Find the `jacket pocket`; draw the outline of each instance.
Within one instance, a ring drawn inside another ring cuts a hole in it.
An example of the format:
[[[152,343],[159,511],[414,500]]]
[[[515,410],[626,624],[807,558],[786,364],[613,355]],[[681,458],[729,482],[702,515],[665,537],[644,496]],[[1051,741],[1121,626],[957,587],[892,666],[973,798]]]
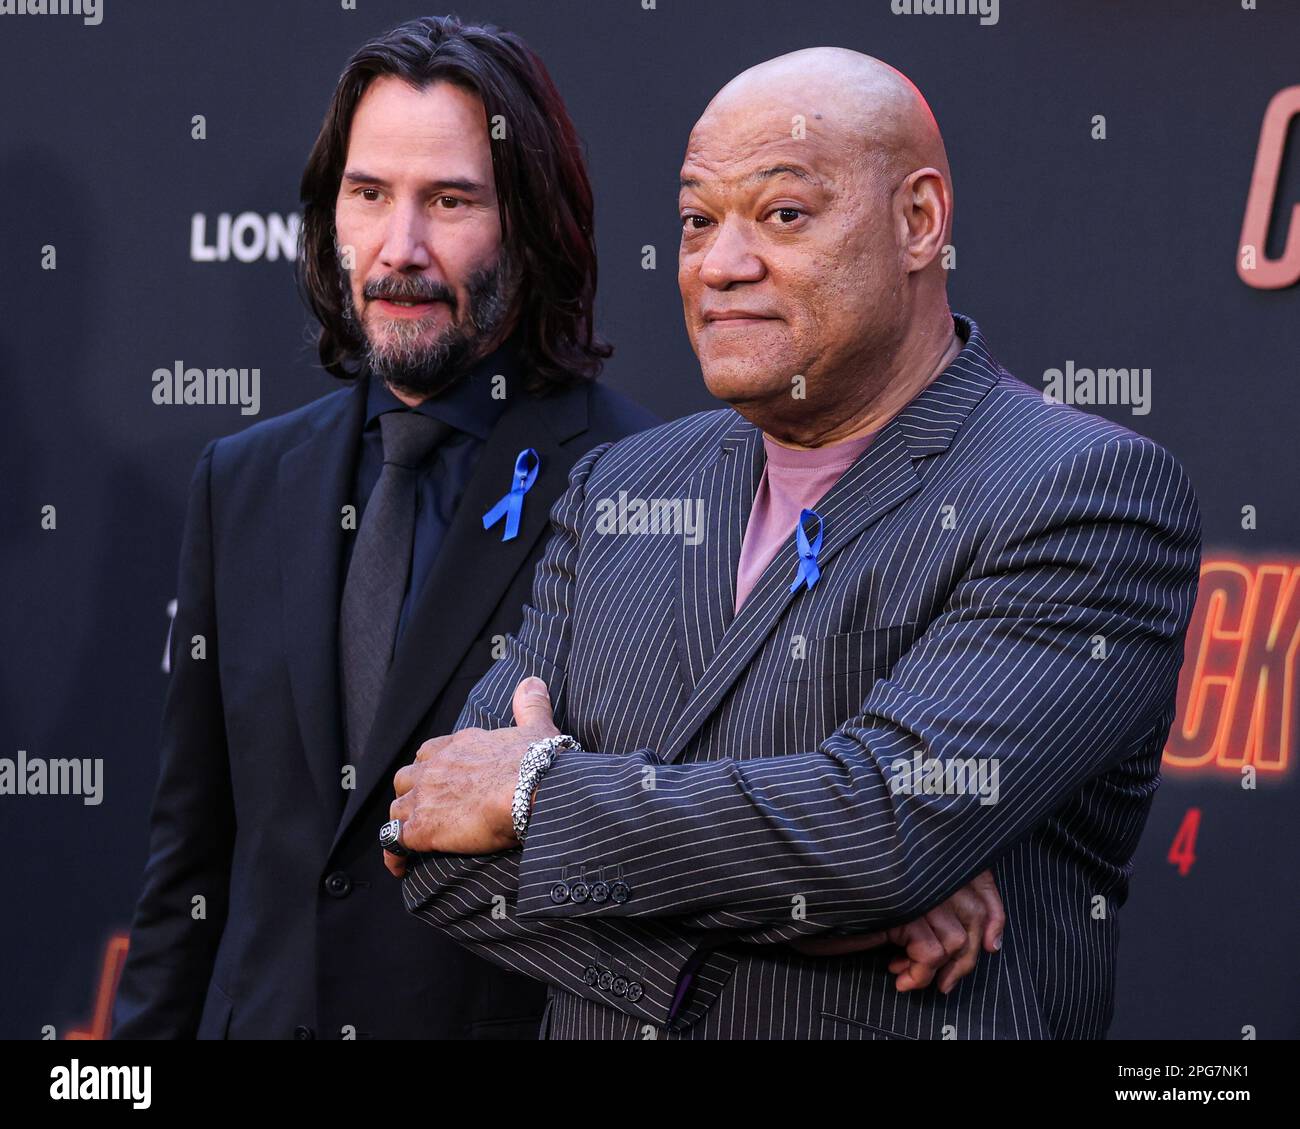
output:
[[[510,647],[516,648],[527,676],[536,676],[546,682],[553,703],[557,700],[565,682],[567,671],[557,667],[551,661],[525,645],[516,636],[512,636]]]
[[[910,646],[919,629],[918,622],[910,622],[894,625],[886,625],[816,638],[809,641],[803,659],[792,659],[792,668],[785,682],[801,682],[839,678],[865,672],[878,675],[887,672]]]
[[[471,1040],[522,1040],[537,1041],[539,1037],[539,1017],[534,1016],[525,1018],[512,1018],[480,1021],[469,1024],[467,1037]]]
[[[501,678],[506,670],[510,671],[509,691],[504,691],[507,699],[517,683],[530,676],[540,677],[547,685],[548,692],[556,717],[560,714],[560,702],[567,674],[548,660],[522,643],[512,633],[504,656],[496,661],[481,677],[469,683],[470,687],[465,703],[469,711],[469,724],[489,728],[506,727],[514,723],[511,717],[499,717],[485,706],[485,702],[492,697],[488,689],[490,682]],[[503,688],[499,686],[495,689],[500,693]]]
[[[824,1011],[821,1016],[825,1020],[848,1025],[887,1039],[918,1041],[914,1036],[882,1028],[862,1020]]]
[[[210,984],[200,1021],[196,1034],[196,1039],[222,1040],[227,1038],[233,1012],[233,1002],[218,986],[214,980]]]

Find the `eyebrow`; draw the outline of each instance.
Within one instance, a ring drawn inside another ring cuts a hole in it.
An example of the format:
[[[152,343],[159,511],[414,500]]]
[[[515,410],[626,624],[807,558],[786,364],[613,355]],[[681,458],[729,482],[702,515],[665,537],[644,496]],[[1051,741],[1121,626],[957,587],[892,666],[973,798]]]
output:
[[[790,174],[810,184],[817,184],[816,179],[804,169],[794,165],[780,164],[758,170],[745,178],[745,184],[773,178],[783,174]],[[697,179],[689,177],[682,177],[680,181],[680,188],[698,188],[701,182]]]
[[[424,184],[424,189],[432,191],[444,191],[448,190],[459,191],[469,194],[485,191],[485,185],[470,178],[454,178],[443,178]],[[355,184],[367,184],[385,188],[391,187],[391,183],[383,178],[358,169],[344,170],[342,177],[344,181]]]

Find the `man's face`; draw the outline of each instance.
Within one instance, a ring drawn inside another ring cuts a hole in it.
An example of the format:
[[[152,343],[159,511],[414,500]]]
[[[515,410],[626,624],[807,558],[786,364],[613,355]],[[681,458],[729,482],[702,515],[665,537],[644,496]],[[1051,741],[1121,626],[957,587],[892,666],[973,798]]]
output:
[[[340,261],[346,316],[366,341],[371,370],[398,389],[423,397],[442,391],[505,336],[514,290],[510,260],[504,253],[485,112],[478,96],[443,81],[419,91],[389,75],[375,80],[363,94],[352,119],[347,156],[335,208],[336,252],[352,248],[352,270]]]
[[[879,353],[896,337],[905,274],[891,217],[890,189],[873,170],[861,140],[841,135],[833,121],[809,113],[805,138],[792,137],[792,108],[785,100],[768,106],[711,107],[692,133],[681,172],[679,278],[687,330],[710,392],[754,418],[822,414],[855,394]]]

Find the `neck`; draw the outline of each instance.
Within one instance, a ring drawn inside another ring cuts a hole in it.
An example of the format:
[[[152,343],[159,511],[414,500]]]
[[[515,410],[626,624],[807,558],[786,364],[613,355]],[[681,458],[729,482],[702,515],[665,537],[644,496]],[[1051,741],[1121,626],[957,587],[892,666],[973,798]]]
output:
[[[424,401],[430,397],[426,396],[413,394],[396,387],[389,383],[385,382],[387,388],[398,400],[408,407],[413,408],[424,402]]]

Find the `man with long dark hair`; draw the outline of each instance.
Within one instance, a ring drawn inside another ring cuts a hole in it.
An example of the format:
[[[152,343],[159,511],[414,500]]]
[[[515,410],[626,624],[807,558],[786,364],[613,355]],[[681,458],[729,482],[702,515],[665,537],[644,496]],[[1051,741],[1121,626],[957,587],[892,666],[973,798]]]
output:
[[[520,976],[501,971],[410,921],[373,845],[387,814],[392,776],[428,736],[449,731],[469,691],[519,624],[554,502],[584,452],[653,424],[653,417],[594,381],[610,349],[592,331],[596,277],[591,190],[573,125],[540,59],[514,34],[431,16],[404,24],[358,50],[342,74],[302,179],[301,289],[319,324],[320,363],[349,387],[206,447],[193,479],[181,558],[179,598],[149,860],[116,1004],[114,1037],[502,1037],[535,1035],[544,989]]]

